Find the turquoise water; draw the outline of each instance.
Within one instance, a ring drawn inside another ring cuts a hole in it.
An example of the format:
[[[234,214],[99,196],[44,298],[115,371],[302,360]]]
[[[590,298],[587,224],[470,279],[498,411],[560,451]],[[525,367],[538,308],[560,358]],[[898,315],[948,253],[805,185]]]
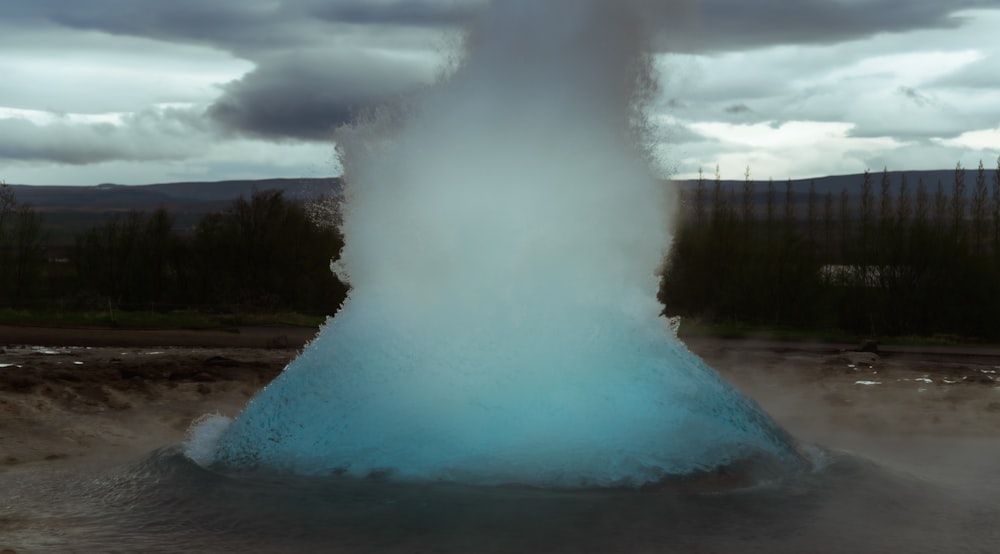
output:
[[[674,476],[710,471],[749,459],[766,457],[780,471],[799,471],[805,466],[794,440],[749,399],[738,393],[667,331],[662,318],[641,318],[617,311],[554,304],[554,309],[545,309],[553,294],[530,303],[530,318],[521,319],[506,306],[487,318],[466,317],[464,308],[437,309],[431,317],[410,321],[363,298],[351,301],[290,366],[248,405],[230,426],[215,420],[195,434],[194,457],[204,464],[224,470],[250,470],[320,476],[341,475],[362,478],[375,474],[403,482],[449,481],[475,485],[515,484],[545,487],[643,486]]]

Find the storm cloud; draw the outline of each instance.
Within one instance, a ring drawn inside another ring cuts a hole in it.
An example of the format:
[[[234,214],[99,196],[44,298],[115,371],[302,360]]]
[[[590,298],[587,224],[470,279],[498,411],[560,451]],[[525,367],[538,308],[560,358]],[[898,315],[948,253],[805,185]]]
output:
[[[206,2],[202,0],[90,0],[86,3],[72,0],[38,0],[0,7],[0,15],[21,20],[46,21],[74,28],[93,29],[111,33],[208,43],[237,52],[322,43],[330,25],[456,27],[472,22],[487,3],[483,0],[246,0],[238,2]],[[963,18],[953,15],[961,10],[997,7],[993,0],[967,0],[903,2],[896,0],[804,0],[790,3],[783,0],[708,0],[680,2],[647,2],[644,8],[653,14],[648,23],[659,29],[659,45],[671,51],[718,52],[785,44],[808,44],[841,42],[885,32],[904,32],[917,29],[953,28],[961,24]]]
[[[742,0],[705,0],[694,4],[684,12],[688,20],[660,22],[659,46],[665,51],[696,53],[714,53],[788,45],[829,44],[859,39],[882,33],[897,33],[925,29],[951,29],[962,24],[963,18],[954,15],[962,10],[997,6],[993,0],[969,0],[901,2],[897,0],[802,0],[791,2],[780,0],[764,0],[749,2]]]
[[[157,114],[163,105],[180,104],[200,122],[184,127],[193,134],[180,142],[190,144],[216,140],[322,145],[330,142],[332,130],[372,108],[418,95],[460,56],[464,30],[479,19],[488,0],[87,0],[34,0],[0,3],[0,67],[0,108],[79,113]],[[968,132],[1000,128],[1000,75],[994,69],[1000,62],[1000,49],[979,17],[999,13],[997,0],[805,0],[794,2],[783,0],[627,0],[638,5],[655,49],[665,96],[650,103],[652,121],[669,121],[663,144],[690,139],[690,148],[676,148],[669,165],[692,173],[723,135],[706,137],[695,123],[780,127],[791,122],[851,123],[843,139],[885,137],[893,144],[954,138]],[[154,159],[184,157],[187,146],[153,142],[179,140],[124,114],[112,129],[76,122],[43,125],[6,118],[0,110],[0,124],[20,135],[3,137],[2,157],[9,160],[51,160],[75,164],[104,159],[139,159],[124,137],[141,137]],[[108,145],[88,144],[109,139]]]
[[[208,110],[209,117],[228,129],[263,137],[288,137],[307,140],[332,140],[332,130],[350,121],[364,110],[395,101],[427,84],[433,76],[432,72],[408,61],[366,52],[342,53],[313,52],[272,58],[239,80],[225,85],[223,94]]]

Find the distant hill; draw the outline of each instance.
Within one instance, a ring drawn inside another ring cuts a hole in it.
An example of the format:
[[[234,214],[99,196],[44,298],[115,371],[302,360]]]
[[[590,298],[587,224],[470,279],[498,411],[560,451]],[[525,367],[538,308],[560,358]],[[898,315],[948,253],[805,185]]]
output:
[[[107,183],[95,186],[61,186],[11,185],[19,203],[31,204],[42,215],[50,246],[57,250],[73,243],[75,236],[82,231],[105,222],[110,214],[138,211],[147,213],[162,207],[170,211],[176,229],[182,232],[190,231],[205,214],[224,210],[237,198],[251,196],[254,191],[282,190],[287,198],[304,200],[318,197],[341,188],[340,178],[325,178],[274,179],[207,182],[185,182],[142,185],[120,185]]]
[[[815,183],[816,192],[821,196],[830,193],[838,196],[845,189],[851,197],[859,195],[864,173],[791,180],[793,190],[797,192],[808,192],[811,183]],[[901,177],[905,174],[908,190],[912,195],[917,190],[918,182],[922,180],[928,193],[933,194],[936,189],[938,181],[942,182],[945,192],[950,193],[954,179],[954,170],[892,171],[888,172],[894,195],[897,191]],[[976,168],[965,169],[965,193],[970,194],[976,178]],[[744,180],[722,180],[721,185],[725,190],[734,189],[742,191]],[[871,171],[870,176],[873,188],[878,195],[883,174],[881,171]],[[755,185],[755,192],[766,194],[768,179],[752,178]],[[684,190],[694,190],[697,186],[697,180],[683,180],[678,182]],[[774,179],[775,188],[783,193],[788,179]],[[714,185],[714,176],[705,174],[705,187],[711,189]],[[988,169],[986,173],[987,183],[991,184],[995,169]]]
[[[249,196],[256,190],[282,190],[291,199],[310,199],[341,189],[342,183],[339,177],[198,182],[182,182],[141,185],[54,186],[12,185],[19,202],[30,204],[43,214],[52,239],[58,243],[70,243],[74,234],[106,219],[107,214],[132,210],[148,212],[162,206],[172,213],[177,228],[191,228],[205,214],[223,210],[236,198]],[[856,210],[864,174],[855,174],[791,180],[796,217],[805,217],[810,183],[814,183],[820,205],[829,193],[838,204],[841,191],[847,192],[852,210]],[[906,175],[909,195],[915,195],[920,181],[924,183],[926,193],[932,197],[940,180],[946,195],[953,191],[954,169],[919,171],[892,171],[887,174],[892,184],[891,192],[894,198],[898,195],[901,176]],[[767,200],[767,180],[754,179],[754,209],[760,218]],[[721,180],[720,184],[728,200],[742,203],[743,180]],[[685,209],[692,209],[693,194],[697,187],[697,180],[677,180],[685,198]],[[774,180],[776,205],[784,206],[786,180]],[[971,196],[975,185],[976,169],[965,170],[965,195]],[[876,199],[880,196],[882,172],[871,172],[872,189]],[[715,185],[711,175],[706,175],[704,183],[709,201]],[[986,171],[987,182],[992,191],[995,168]]]
[[[310,178],[220,181],[216,182],[185,182],[142,185],[127,185],[105,184],[94,186],[57,186],[11,185],[19,202],[31,204],[40,212],[86,212],[151,211],[161,206],[173,212],[185,214],[203,214],[223,209],[234,200],[240,197],[248,197],[256,190],[282,190],[287,198],[298,199],[314,198],[340,188],[341,180],[335,177],[327,178]]]
[[[839,203],[842,191],[846,191],[851,209],[856,210],[859,203],[864,173],[790,180],[797,217],[805,217],[810,187],[814,184],[818,202],[821,207],[827,194],[832,196],[835,203]],[[900,183],[905,175],[908,196],[914,198],[922,181],[928,199],[933,199],[939,183],[947,197],[954,191],[955,169],[947,170],[893,171],[887,172],[891,186],[890,195],[894,201],[899,195]],[[728,199],[739,205],[742,201],[744,180],[720,180],[720,187]],[[754,187],[754,205],[759,217],[767,203],[768,180],[752,179]],[[688,210],[693,208],[691,203],[698,184],[697,180],[678,180]],[[977,174],[977,168],[966,168],[964,175],[964,196],[969,199],[973,195]],[[783,210],[787,180],[774,179],[773,183],[776,203],[779,211]],[[873,172],[869,173],[872,190],[876,203],[880,199],[883,171]],[[704,184],[707,195],[706,201],[710,203],[715,184],[713,175],[705,175]],[[994,168],[984,171],[989,194],[992,194],[994,180],[998,171]]]

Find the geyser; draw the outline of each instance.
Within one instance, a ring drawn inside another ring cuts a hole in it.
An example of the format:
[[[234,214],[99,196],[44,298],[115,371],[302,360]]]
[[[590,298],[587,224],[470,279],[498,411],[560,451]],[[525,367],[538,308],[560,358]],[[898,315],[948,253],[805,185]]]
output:
[[[195,432],[197,460],[228,468],[358,476],[384,475],[403,480],[442,480],[478,484],[512,483],[558,487],[637,485],[759,458],[796,468],[801,462],[792,438],[689,351],[667,329],[656,300],[657,268],[668,248],[673,196],[650,168],[642,110],[653,84],[642,23],[651,2],[509,0],[492,3],[467,38],[467,55],[448,80],[427,93],[406,111],[386,112],[339,133],[338,140],[348,186],[342,219],[346,245],[338,268],[353,285],[348,301],[303,353],[224,430],[215,422]]]

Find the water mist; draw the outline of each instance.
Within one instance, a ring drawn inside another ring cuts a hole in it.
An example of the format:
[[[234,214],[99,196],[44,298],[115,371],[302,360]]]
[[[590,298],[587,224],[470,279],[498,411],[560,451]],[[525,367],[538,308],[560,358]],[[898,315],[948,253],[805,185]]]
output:
[[[216,419],[197,429],[189,451],[198,461],[224,468],[362,477],[374,474],[405,480],[570,487],[639,485],[761,457],[792,467],[801,464],[793,440],[750,401],[735,391],[668,332],[656,299],[657,268],[669,248],[672,191],[650,171],[642,109],[654,86],[641,21],[652,2],[508,0],[492,3],[467,38],[467,55],[453,74],[403,113],[388,111],[338,133],[347,186],[342,225],[347,242],[337,269],[353,285],[348,301],[303,353],[228,426]]]

